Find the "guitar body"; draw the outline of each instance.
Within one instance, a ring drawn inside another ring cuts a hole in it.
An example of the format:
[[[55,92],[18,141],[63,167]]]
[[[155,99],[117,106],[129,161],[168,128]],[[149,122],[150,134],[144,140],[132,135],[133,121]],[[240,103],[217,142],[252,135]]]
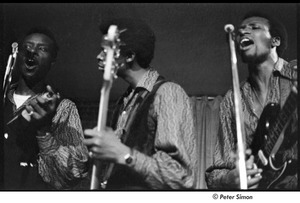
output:
[[[287,160],[283,159],[283,155],[285,142],[283,133],[278,137],[273,136],[272,130],[275,124],[276,127],[276,122],[278,118],[280,111],[280,104],[270,103],[264,109],[260,118],[255,134],[254,138],[250,147],[252,149],[252,153],[255,157],[255,162],[257,167],[264,169],[261,175],[262,179],[259,184],[258,189],[270,189],[280,180],[287,174],[294,170],[297,170],[296,163],[291,162],[291,160]],[[274,148],[277,150],[274,153]]]

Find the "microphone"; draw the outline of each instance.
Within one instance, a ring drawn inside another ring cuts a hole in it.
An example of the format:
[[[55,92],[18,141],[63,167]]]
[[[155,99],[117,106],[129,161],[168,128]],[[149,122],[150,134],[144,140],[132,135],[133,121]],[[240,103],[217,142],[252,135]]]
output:
[[[13,42],[11,46],[12,46],[12,54],[9,55],[9,58],[7,64],[6,70],[4,76],[3,86],[4,88],[5,81],[8,76],[10,73],[11,69],[12,69],[14,64],[14,60],[15,60],[18,47],[18,43],[17,42]]]
[[[15,43],[11,43],[13,44],[11,45],[13,49],[17,48],[18,47],[18,43],[17,42],[13,42]]]
[[[16,59],[18,51],[18,43],[17,42],[13,42],[11,46],[12,46],[12,51],[13,55],[12,55],[14,59]]]
[[[229,32],[227,33],[232,32],[234,31],[234,26],[231,24],[226,24],[224,27],[225,32]]]

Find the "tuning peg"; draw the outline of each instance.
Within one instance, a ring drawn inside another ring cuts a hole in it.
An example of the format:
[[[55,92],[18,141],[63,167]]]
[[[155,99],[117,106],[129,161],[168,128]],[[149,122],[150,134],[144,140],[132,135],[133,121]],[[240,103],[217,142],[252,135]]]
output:
[[[115,74],[113,74],[113,78],[116,79],[119,77]]]
[[[119,31],[119,33],[125,32],[127,29],[126,28],[124,29]]]
[[[115,58],[119,58],[120,56],[120,51],[119,50],[115,52]]]

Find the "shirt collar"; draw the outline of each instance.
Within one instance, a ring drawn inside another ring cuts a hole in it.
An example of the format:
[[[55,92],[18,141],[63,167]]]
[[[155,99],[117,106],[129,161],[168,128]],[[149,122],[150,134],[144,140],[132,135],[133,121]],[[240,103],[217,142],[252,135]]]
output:
[[[284,60],[283,59],[279,57],[277,62],[275,63],[274,67],[274,71],[278,71],[281,72],[282,71],[284,66],[283,67],[284,63]]]
[[[137,85],[136,88],[143,88],[149,91],[150,92],[151,92],[156,81],[159,75],[157,71],[152,68],[151,68],[145,72],[141,79],[139,80]]]
[[[17,81],[16,83],[10,85],[7,95],[7,97],[10,101],[11,102],[14,104],[15,104],[14,100],[13,95],[16,90],[18,86],[18,85]],[[31,95],[22,106],[26,104],[27,104],[28,101],[31,100],[31,99],[43,94],[44,93],[39,93],[35,95]]]
[[[275,73],[274,76],[281,76],[281,77],[289,79],[289,80],[292,79],[293,75],[293,74],[297,73],[291,68],[290,67],[290,63],[281,58],[280,57],[274,66],[273,73]]]

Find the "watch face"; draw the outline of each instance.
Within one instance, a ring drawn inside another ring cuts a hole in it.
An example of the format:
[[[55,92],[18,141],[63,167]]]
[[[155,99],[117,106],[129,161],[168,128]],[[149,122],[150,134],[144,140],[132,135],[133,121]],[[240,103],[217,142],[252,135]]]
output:
[[[131,156],[128,156],[125,160],[126,164],[131,164],[133,160]]]

